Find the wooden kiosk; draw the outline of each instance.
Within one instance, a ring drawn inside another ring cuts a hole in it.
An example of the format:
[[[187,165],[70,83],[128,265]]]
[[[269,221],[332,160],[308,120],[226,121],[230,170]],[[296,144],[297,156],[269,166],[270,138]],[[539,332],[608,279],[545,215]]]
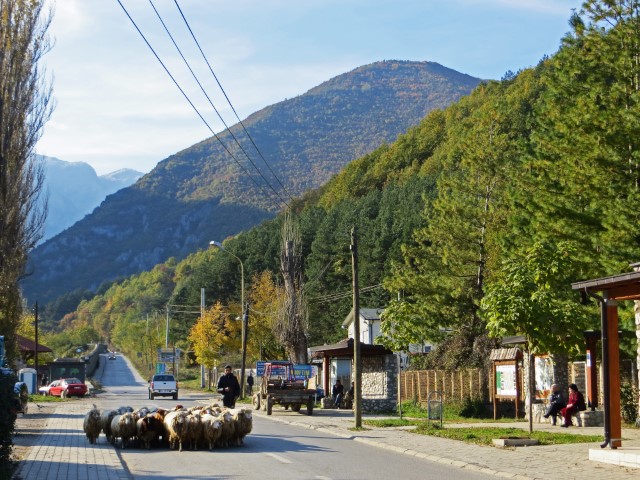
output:
[[[519,411],[522,385],[521,387],[519,365],[523,357],[522,352],[519,348],[504,348],[502,349],[494,349],[491,353],[492,367],[493,401],[494,419],[498,419],[499,409],[499,403],[504,400],[515,402],[515,414],[518,419],[520,414]]]

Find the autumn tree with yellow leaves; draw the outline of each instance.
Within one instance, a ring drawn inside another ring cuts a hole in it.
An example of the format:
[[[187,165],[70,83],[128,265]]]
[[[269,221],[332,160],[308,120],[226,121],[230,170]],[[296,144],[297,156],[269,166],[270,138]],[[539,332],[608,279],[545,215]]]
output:
[[[274,334],[274,328],[278,319],[282,314],[284,306],[284,292],[283,287],[277,284],[274,280],[273,274],[269,270],[253,276],[249,293],[249,300],[251,307],[249,322],[248,351],[251,358],[262,360],[284,359],[285,353],[284,348]]]
[[[209,370],[209,390],[211,387],[211,372],[217,361],[225,357],[228,353],[240,351],[241,344],[241,323],[235,320],[221,303],[217,303],[206,310],[190,330],[189,339],[193,346],[197,361]]]

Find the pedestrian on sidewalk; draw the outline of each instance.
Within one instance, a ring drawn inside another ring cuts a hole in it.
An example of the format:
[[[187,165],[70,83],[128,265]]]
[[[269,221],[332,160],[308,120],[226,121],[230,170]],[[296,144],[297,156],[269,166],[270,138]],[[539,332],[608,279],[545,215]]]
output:
[[[250,370],[249,375],[247,378],[247,391],[249,396],[253,395],[252,394],[253,387],[254,383],[254,376],[253,378],[252,373]]]

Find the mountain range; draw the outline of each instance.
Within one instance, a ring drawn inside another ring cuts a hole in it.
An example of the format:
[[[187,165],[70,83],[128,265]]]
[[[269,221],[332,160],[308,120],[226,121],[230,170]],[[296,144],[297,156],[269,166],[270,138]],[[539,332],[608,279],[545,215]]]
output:
[[[305,191],[321,186],[348,163],[395,139],[422,120],[429,111],[446,107],[474,89],[481,80],[431,62],[383,61],[361,67],[329,80],[301,95],[264,108],[230,129],[187,148],[165,159],[133,185],[109,196],[98,208],[71,227],[37,247],[30,256],[29,273],[21,285],[28,300],[45,302],[78,288],[95,290],[101,283],[148,269],[170,257],[183,258],[197,249],[206,248],[210,240],[221,240],[251,227],[270,217]],[[251,163],[261,170],[258,174]]]
[[[104,175],[98,176],[95,170],[88,164],[84,162],[68,162],[53,157],[37,156],[37,161],[42,162],[45,171],[44,196],[48,203],[48,213],[44,227],[43,242],[73,225],[95,209],[109,195],[136,182],[144,174],[132,169],[123,169]]]

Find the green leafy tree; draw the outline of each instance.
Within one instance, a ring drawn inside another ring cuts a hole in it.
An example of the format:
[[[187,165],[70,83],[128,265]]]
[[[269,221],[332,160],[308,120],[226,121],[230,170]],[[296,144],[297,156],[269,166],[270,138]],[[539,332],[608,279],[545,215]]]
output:
[[[483,316],[487,319],[487,327],[493,336],[498,338],[509,335],[523,335],[528,339],[531,350],[535,353],[552,353],[557,354],[578,353],[584,341],[582,332],[593,325],[598,313],[593,308],[587,309],[579,303],[577,293],[571,290],[570,282],[575,280],[579,268],[575,261],[576,249],[566,242],[556,244],[539,242],[528,248],[519,256],[503,262],[498,270],[502,281],[492,283],[488,288],[481,304]]]

